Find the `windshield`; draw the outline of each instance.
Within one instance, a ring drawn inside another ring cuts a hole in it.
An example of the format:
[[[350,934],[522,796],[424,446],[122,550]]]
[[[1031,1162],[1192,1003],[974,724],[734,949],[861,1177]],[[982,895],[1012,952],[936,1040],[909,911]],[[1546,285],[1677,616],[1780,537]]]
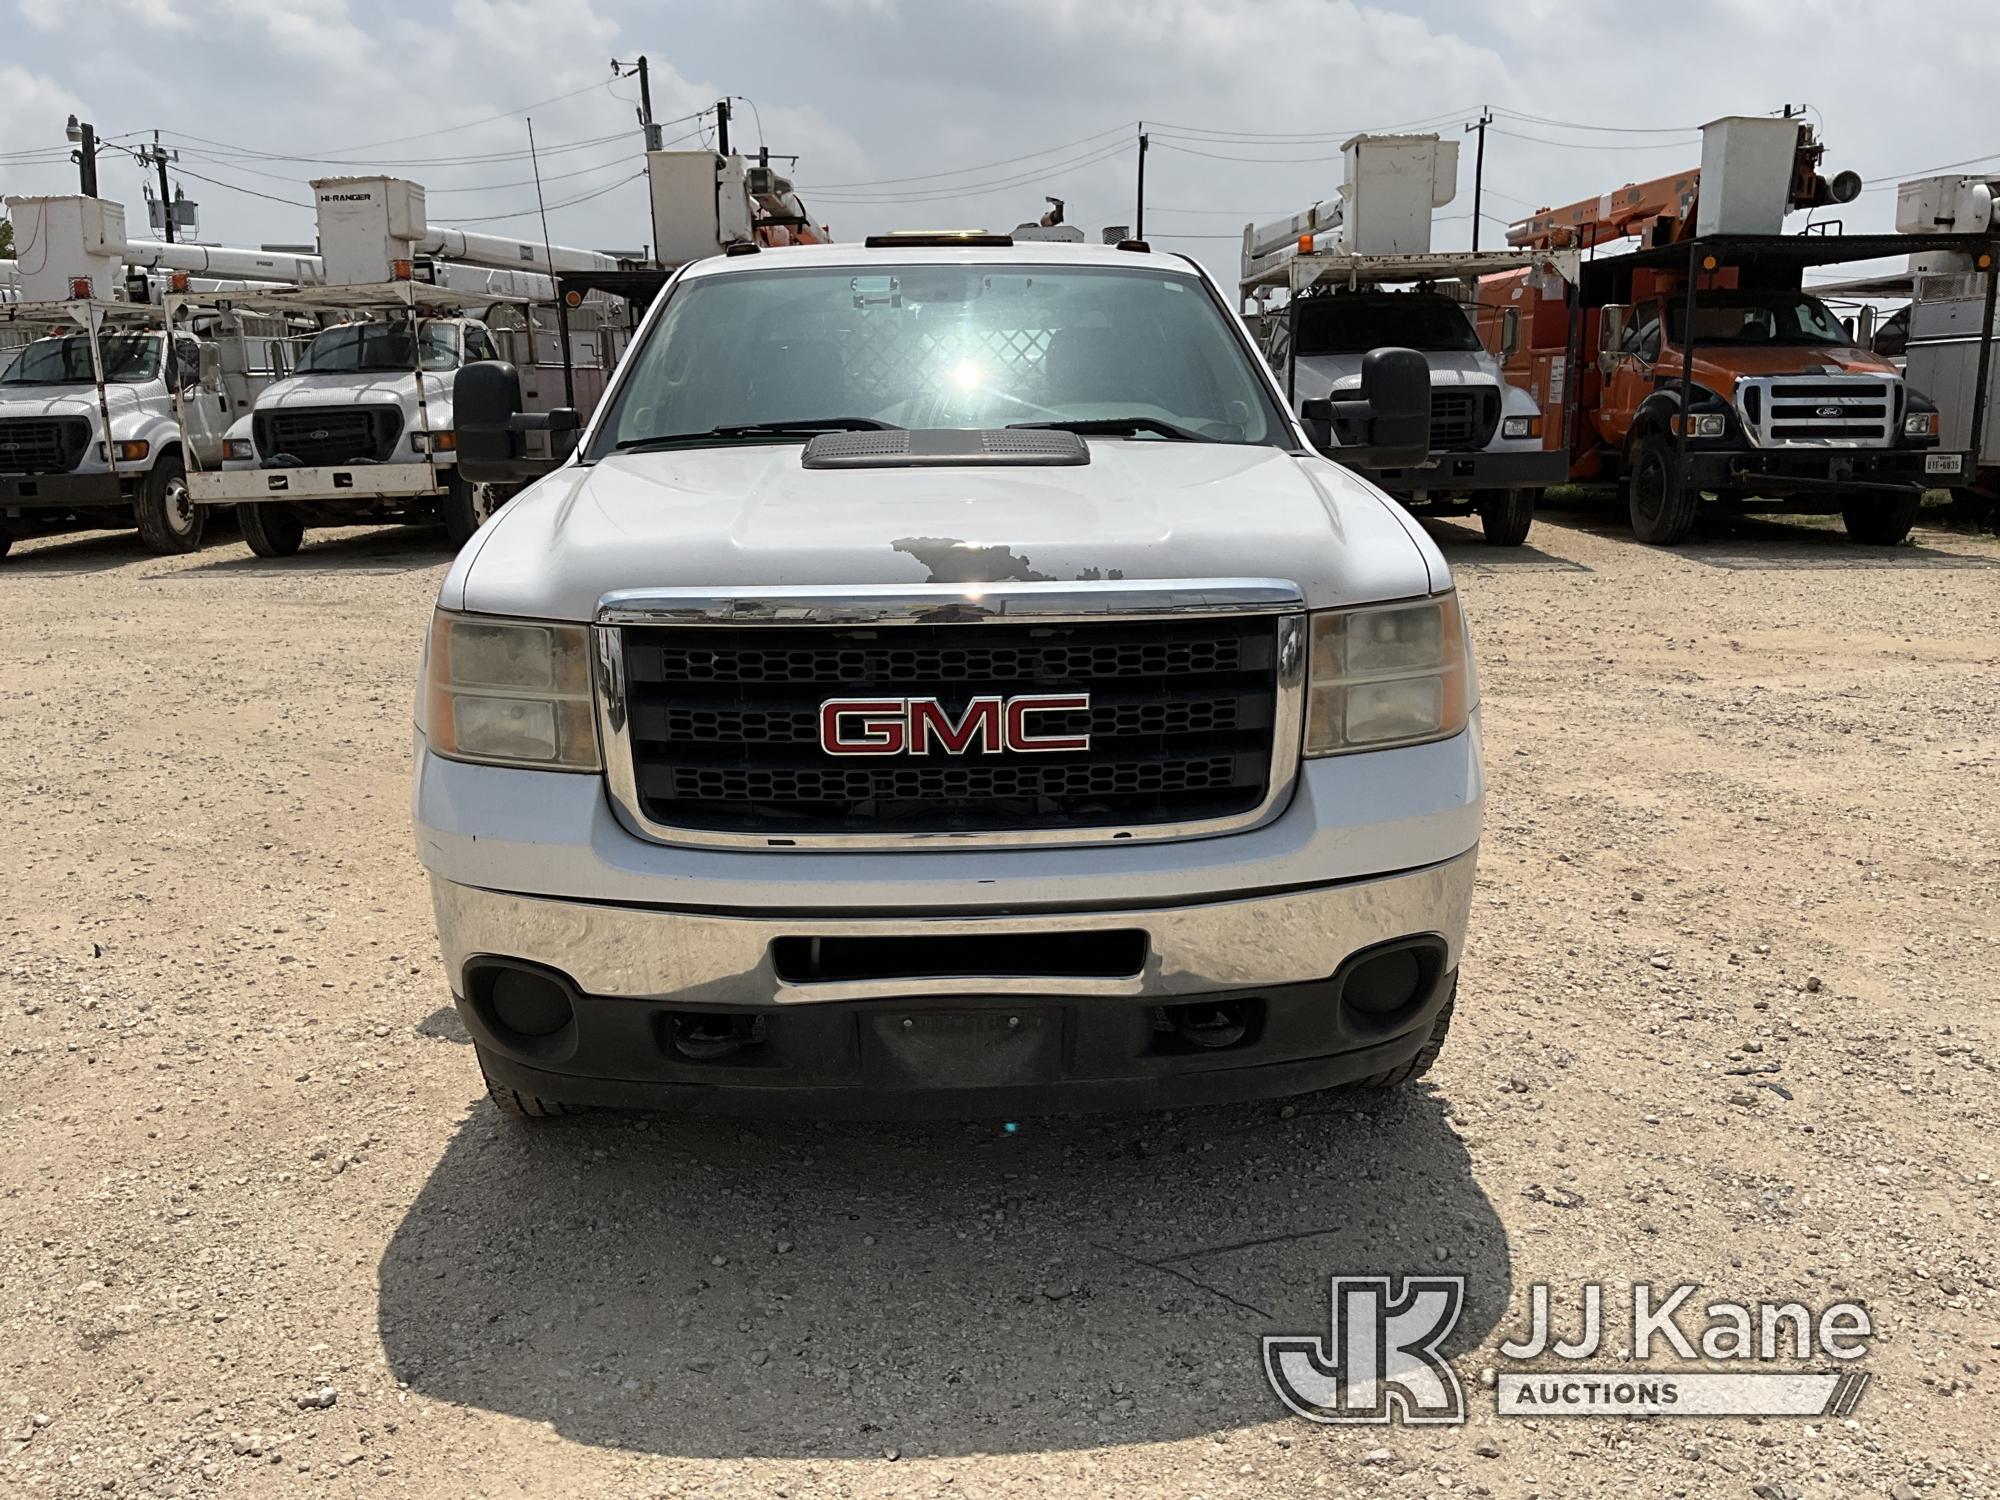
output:
[[[344,325],[323,331],[311,341],[297,368],[297,373],[343,373],[367,371],[411,371],[417,364],[410,328],[405,324],[369,323]],[[422,367],[427,370],[449,369],[458,365],[458,332],[455,324],[440,322],[421,323]]]
[[[1292,437],[1220,307],[1198,280],[1143,268],[891,264],[871,267],[740,272],[696,279],[676,291],[601,425],[593,456],[649,440],[683,435],[711,440],[799,440],[800,434],[714,434],[716,428],[841,419],[854,426],[984,429],[1011,425],[1092,422],[1149,441],[1189,437],[1232,443],[1289,443]]]
[[[1697,294],[1694,329],[1697,345],[1757,346],[1772,345],[1851,345],[1852,340],[1834,314],[1819,299],[1796,292],[1753,293],[1717,292]],[[1686,304],[1676,301],[1669,308],[1670,339],[1678,345],[1683,341],[1686,324]]]
[[[1478,336],[1462,305],[1437,294],[1413,292],[1306,297],[1299,302],[1296,347],[1297,356],[1364,354],[1378,347],[1397,346],[1426,351],[1476,351],[1481,347]]]
[[[76,334],[38,340],[22,350],[0,381],[9,385],[95,384],[89,335]],[[107,382],[142,383],[160,377],[160,337],[154,334],[99,335],[99,350]]]

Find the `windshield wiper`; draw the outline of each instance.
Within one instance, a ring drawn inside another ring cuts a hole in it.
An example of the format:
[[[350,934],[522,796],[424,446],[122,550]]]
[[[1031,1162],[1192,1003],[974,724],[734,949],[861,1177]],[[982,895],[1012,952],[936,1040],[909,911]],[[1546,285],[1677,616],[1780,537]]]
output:
[[[1129,436],[1143,431],[1177,441],[1212,442],[1217,440],[1164,420],[1141,415],[1119,417],[1010,423],[1010,429],[1065,430],[1078,435]]]
[[[711,440],[731,440],[745,437],[807,435],[830,431],[902,430],[896,424],[866,417],[831,417],[717,426],[706,431],[661,435],[623,440],[614,445],[615,451],[630,451]]]

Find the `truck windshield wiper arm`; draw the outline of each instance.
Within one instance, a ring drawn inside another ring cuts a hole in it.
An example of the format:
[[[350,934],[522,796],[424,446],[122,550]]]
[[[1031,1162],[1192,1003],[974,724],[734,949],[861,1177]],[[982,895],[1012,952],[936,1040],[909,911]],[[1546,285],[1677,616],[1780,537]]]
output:
[[[896,424],[876,419],[850,416],[778,421],[762,423],[720,425],[705,431],[671,434],[623,440],[614,445],[615,451],[629,451],[716,439],[730,440],[744,437],[806,435],[829,431],[901,430]]]
[[[1216,440],[1172,423],[1147,416],[1136,415],[1121,417],[1008,423],[1009,428],[1061,430],[1079,435],[1130,436],[1142,431],[1179,441],[1212,442]]]

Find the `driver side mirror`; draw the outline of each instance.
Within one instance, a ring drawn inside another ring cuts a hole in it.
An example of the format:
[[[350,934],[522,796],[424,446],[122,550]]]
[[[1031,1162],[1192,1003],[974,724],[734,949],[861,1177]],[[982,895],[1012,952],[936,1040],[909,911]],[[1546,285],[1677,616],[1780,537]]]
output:
[[[1609,374],[1612,363],[1622,346],[1629,306],[1617,304],[1607,304],[1599,309],[1598,361],[1601,372]]]

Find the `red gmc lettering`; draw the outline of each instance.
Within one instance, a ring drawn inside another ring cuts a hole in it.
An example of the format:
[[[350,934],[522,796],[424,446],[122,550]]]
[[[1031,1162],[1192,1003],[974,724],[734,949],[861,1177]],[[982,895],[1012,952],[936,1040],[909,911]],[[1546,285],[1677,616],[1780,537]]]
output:
[[[831,755],[895,754],[931,754],[934,744],[944,753],[963,756],[976,745],[982,754],[1075,752],[1089,750],[1089,734],[1038,733],[1031,728],[1030,715],[1087,711],[1091,705],[1088,694],[1004,697],[988,694],[971,699],[954,723],[951,713],[935,698],[831,699],[820,706],[820,748]]]

